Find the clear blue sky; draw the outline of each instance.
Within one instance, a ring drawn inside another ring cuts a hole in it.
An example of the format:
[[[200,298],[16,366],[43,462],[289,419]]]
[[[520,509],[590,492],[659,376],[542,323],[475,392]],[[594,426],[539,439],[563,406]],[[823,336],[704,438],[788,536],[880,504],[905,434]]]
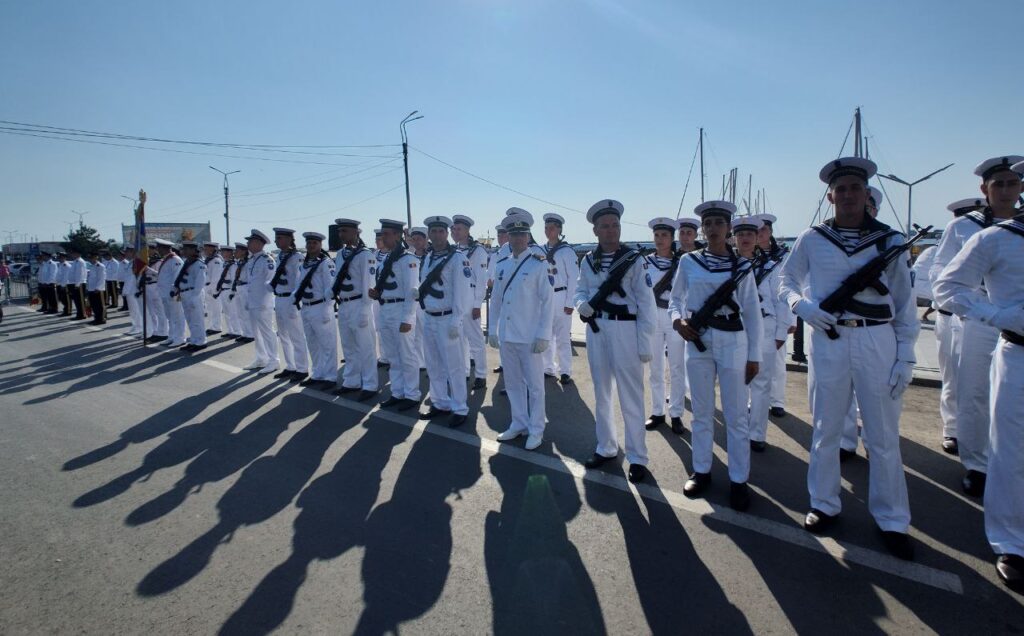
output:
[[[985,4],[928,0],[848,2],[684,2],[676,0],[485,0],[280,3],[250,0],[207,2],[3,2],[0,11],[0,119],[146,136],[248,144],[399,144],[398,122],[412,109],[427,116],[410,127],[411,144],[454,165],[534,196],[582,211],[599,198],[618,198],[626,207],[626,239],[644,239],[650,217],[676,214],[701,125],[707,130],[708,199],[718,194],[723,173],[738,166],[744,191],[748,173],[766,194],[785,234],[807,226],[823,191],[816,172],[838,152],[855,106],[862,106],[873,157],[888,171],[911,181],[953,161],[957,165],[915,189],[915,219],[944,225],[946,203],[978,192],[972,167],[987,156],[1024,152],[1020,37],[1024,2]],[[335,216],[351,216],[371,225],[381,216],[405,219],[403,188],[352,206],[402,183],[400,161],[365,170],[387,158],[268,154],[264,156],[360,166],[298,164],[160,152],[0,135],[0,241],[9,229],[47,239],[65,233],[76,209],[106,237],[116,237],[132,206],[119,195],[148,190],[150,221],[212,221],[214,239],[224,239],[219,177],[207,165],[243,172],[232,177],[232,240],[250,227],[288,226],[322,231]],[[487,185],[413,152],[409,155],[415,223],[430,214],[465,213],[477,219],[483,237],[510,206],[566,215],[568,239],[581,242],[593,237],[583,216]],[[906,214],[906,188],[886,182],[901,218]],[[684,208],[700,203],[696,170]],[[354,154],[396,154],[398,147],[348,150]],[[887,204],[881,219],[896,224]]]

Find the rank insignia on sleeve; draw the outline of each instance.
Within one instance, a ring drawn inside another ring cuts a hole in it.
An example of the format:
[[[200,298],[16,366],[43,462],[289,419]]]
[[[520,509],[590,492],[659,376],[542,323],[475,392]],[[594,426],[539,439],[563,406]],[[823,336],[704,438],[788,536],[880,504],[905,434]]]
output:
[[[467,278],[471,278],[472,277],[472,273],[471,269],[467,266],[466,265],[463,269],[464,276]]]

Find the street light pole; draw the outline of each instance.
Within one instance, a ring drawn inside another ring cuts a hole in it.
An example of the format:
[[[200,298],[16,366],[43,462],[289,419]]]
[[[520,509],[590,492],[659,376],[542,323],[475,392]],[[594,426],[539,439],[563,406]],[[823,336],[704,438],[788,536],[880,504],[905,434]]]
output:
[[[424,118],[421,115],[414,117],[419,111],[414,110],[400,122],[400,127],[402,142],[403,159],[405,179],[405,186],[407,206],[407,227],[411,229],[412,225],[411,204],[408,167],[408,148],[406,126],[409,122]]]
[[[213,170],[223,175],[223,185],[225,210],[224,214],[225,222],[225,244],[230,245],[229,218],[229,184],[228,177],[229,175],[239,173],[240,170],[225,172],[212,166],[208,166]]]
[[[909,182],[900,178],[893,174],[883,175],[879,173],[878,177],[890,180],[908,187],[908,198],[907,221],[905,231],[909,237],[913,232],[912,217],[912,190],[914,186],[949,168],[955,164],[951,163],[913,182]]]

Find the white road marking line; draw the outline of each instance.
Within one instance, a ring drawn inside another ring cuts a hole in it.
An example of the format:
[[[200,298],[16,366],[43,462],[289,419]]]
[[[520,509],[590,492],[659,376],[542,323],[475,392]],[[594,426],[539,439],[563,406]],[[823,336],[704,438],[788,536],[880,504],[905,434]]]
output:
[[[714,505],[702,499],[691,500],[678,492],[643,484],[634,485],[623,477],[600,471],[589,471],[580,463],[570,458],[541,454],[415,418],[379,409],[377,405],[370,405],[293,385],[287,390],[337,406],[365,413],[372,413],[375,417],[408,427],[420,433],[427,433],[478,448],[489,455],[505,455],[553,471],[571,475],[579,484],[585,480],[666,504],[678,510],[713,519],[794,545],[830,555],[837,561],[856,564],[939,589],[963,595],[963,585],[959,576],[950,572],[913,562],[904,561],[883,553],[847,542],[813,535],[798,527],[735,511],[730,508]],[[200,363],[231,373],[244,373],[243,369],[213,360],[204,360]]]

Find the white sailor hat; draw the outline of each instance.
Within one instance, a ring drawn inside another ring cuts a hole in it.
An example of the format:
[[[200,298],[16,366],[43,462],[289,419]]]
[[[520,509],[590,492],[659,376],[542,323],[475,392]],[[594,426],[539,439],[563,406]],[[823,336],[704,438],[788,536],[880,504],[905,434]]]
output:
[[[429,228],[436,227],[443,227],[446,229],[450,228],[452,224],[452,219],[441,215],[427,217],[424,221],[424,225]]]
[[[246,237],[245,236],[246,240],[257,239],[261,240],[263,243],[268,244],[271,242],[267,235],[255,228],[250,231],[250,235]]]
[[[695,207],[694,214],[703,219],[709,216],[721,216],[726,218],[726,220],[730,220],[736,211],[736,207],[733,203],[722,200],[712,200],[703,203]]]
[[[358,228],[360,224],[360,221],[346,218],[336,218],[335,221],[335,225],[339,227],[349,227]]]
[[[868,186],[868,198],[874,201],[874,207],[877,209],[881,209],[881,206],[884,200],[884,196],[881,190],[872,186]]]
[[[868,159],[860,157],[843,157],[829,162],[823,166],[819,173],[819,177],[821,181],[827,184],[831,184],[836,179],[843,176],[856,176],[861,178],[866,182],[877,173],[877,165],[872,161]]]
[[[383,231],[379,228],[377,228],[374,230],[375,236],[379,238],[382,232]]]
[[[410,228],[409,232],[410,236],[414,234],[419,234],[426,237],[428,233],[426,227],[419,226],[415,226]]]
[[[405,223],[401,221],[399,221],[388,219],[378,219],[381,225],[381,229],[392,229],[397,230],[400,232],[404,229]]]
[[[234,243],[236,251],[237,250],[246,250],[248,249],[247,244],[239,242]]]
[[[763,226],[763,222],[758,215],[747,215],[749,216],[735,217],[731,223],[731,228],[733,233],[740,231],[747,230],[756,232]]]
[[[529,233],[533,223],[532,215],[525,213],[518,213],[507,216],[503,219],[502,224],[509,233]]]
[[[301,235],[308,241],[309,240],[324,241],[326,237],[322,233],[314,232],[305,232]]]
[[[1020,174],[1024,177],[1024,160],[1011,166],[1011,170]]]
[[[974,174],[986,180],[993,175],[1004,170],[1018,172],[1013,166],[1024,161],[1024,156],[1014,155],[1009,155],[987,159],[979,164],[974,170]]]
[[[555,223],[561,227],[564,226],[565,219],[561,215],[554,213],[547,213],[543,215],[543,219],[545,223],[552,222],[550,223]]]
[[[521,208],[517,207],[512,207],[508,209],[507,208],[505,215],[508,216],[518,213],[527,212],[527,211]]]
[[[204,247],[211,247],[215,249],[215,250],[220,249],[220,247],[219,243],[211,241],[208,241],[203,243]]]
[[[219,250],[223,252],[224,251],[232,251],[236,248],[232,247],[232,245],[228,244],[224,244],[219,246]]]
[[[947,206],[947,210],[954,212],[967,212],[986,207],[987,203],[985,199],[976,197],[967,198],[952,202]]]
[[[666,230],[673,233],[678,229],[679,224],[677,220],[666,217],[657,217],[648,222],[648,226],[653,230]]]
[[[296,230],[288,228],[283,228],[273,227],[273,231],[275,235],[279,235],[294,236]]]
[[[172,247],[175,245],[170,241],[160,238],[156,238],[152,241],[151,245],[158,247]]]
[[[699,229],[701,224],[700,219],[693,217],[681,217],[675,220],[679,228],[685,226],[689,226],[695,229]]]
[[[587,221],[593,223],[600,217],[608,214],[613,214],[620,219],[624,211],[624,207],[619,201],[608,199],[603,199],[591,206],[587,213]]]
[[[181,248],[189,247],[192,248],[198,248],[198,243],[195,241],[188,240],[190,241],[182,241],[180,245]]]
[[[503,233],[507,233],[507,229],[501,224],[500,223],[495,227],[496,231],[500,234]]]
[[[764,225],[770,226],[777,222],[777,218],[775,215],[768,213],[763,213],[754,216],[759,217]]]
[[[452,224],[459,223],[464,225],[467,227],[472,227],[474,224],[474,220],[467,216],[458,214],[452,216]]]

